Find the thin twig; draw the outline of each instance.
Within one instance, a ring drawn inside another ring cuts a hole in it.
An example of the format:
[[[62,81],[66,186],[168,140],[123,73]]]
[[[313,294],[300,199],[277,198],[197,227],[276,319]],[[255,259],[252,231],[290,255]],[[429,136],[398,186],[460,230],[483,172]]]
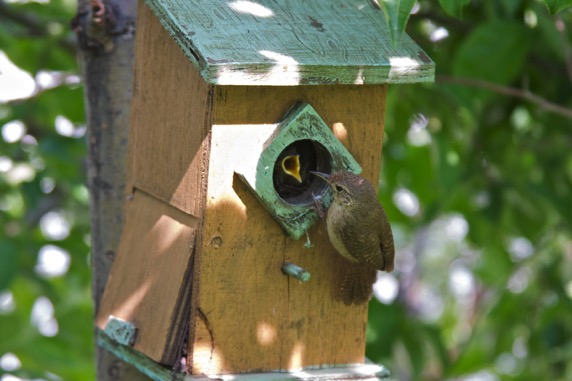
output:
[[[525,100],[535,104],[547,111],[572,119],[572,109],[551,102],[527,90],[523,89],[505,86],[479,79],[460,77],[453,77],[445,75],[437,75],[436,78],[437,82],[454,84],[479,88],[492,91],[496,93]]]
[[[0,1],[0,18],[6,18],[26,27],[30,34],[37,36],[43,35],[45,32],[45,28],[44,24],[40,23],[38,19],[33,15],[15,11],[13,8],[5,4],[4,1]]]
[[[33,14],[17,11],[8,5],[5,4],[4,1],[0,0],[0,19],[7,19],[24,27],[30,35],[35,36],[44,37],[50,35],[46,27],[47,23],[41,20]],[[76,43],[70,39],[63,38],[56,41],[60,46],[71,54],[75,54],[76,50]]]

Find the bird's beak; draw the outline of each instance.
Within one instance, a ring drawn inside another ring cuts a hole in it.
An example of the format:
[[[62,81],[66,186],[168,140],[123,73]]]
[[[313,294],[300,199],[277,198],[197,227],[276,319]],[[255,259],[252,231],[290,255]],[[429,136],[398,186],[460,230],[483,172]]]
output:
[[[296,179],[300,183],[302,183],[302,180],[300,172],[300,166],[299,155],[290,155],[283,158],[281,163],[282,169],[286,174]]]
[[[325,173],[314,171],[309,171],[309,172],[318,177],[319,177],[327,183],[327,184],[331,186],[330,179],[330,175]]]

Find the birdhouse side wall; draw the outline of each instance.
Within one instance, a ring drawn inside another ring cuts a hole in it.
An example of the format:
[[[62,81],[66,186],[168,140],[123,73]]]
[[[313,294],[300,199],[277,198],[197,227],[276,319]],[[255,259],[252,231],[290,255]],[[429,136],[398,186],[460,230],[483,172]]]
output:
[[[129,143],[129,176],[127,188],[126,219],[120,243],[102,301],[96,325],[103,330],[110,315],[129,321],[138,330],[133,347],[157,362],[171,365],[181,357],[181,345],[188,321],[191,302],[191,281],[196,242],[201,242],[201,224],[204,211],[212,113],[212,87],[205,82],[149,9],[140,0],[135,55],[135,67]]]
[[[137,37],[133,96],[129,142],[129,192],[134,188],[142,190],[192,215],[200,217],[204,201],[204,191],[206,187],[206,169],[208,165],[208,149],[210,128],[212,117],[212,86],[206,83],[182,51],[146,5],[140,0]]]

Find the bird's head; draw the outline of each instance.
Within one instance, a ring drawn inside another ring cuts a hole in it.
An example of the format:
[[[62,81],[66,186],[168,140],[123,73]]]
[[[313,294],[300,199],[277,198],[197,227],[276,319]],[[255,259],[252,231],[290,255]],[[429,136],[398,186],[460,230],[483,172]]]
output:
[[[355,204],[355,201],[364,190],[370,186],[364,178],[358,175],[356,175],[350,172],[336,172],[330,175],[325,173],[311,171],[312,174],[319,177],[325,181],[333,191],[334,201],[346,207],[350,207]]]

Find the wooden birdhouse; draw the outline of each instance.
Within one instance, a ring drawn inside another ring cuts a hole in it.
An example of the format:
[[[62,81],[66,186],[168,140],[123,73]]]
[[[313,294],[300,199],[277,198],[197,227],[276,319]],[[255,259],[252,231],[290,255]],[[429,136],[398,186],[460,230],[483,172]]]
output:
[[[135,72],[129,147],[129,177],[124,230],[97,317],[100,343],[111,348],[110,341],[156,363],[172,367],[185,357],[183,368],[193,377],[236,374],[269,373],[264,379],[279,379],[281,374],[295,372],[317,380],[324,374],[341,379],[385,377],[382,366],[364,367],[367,304],[349,306],[336,299],[334,293],[345,260],[335,252],[314,207],[316,196],[327,205],[329,194],[326,184],[309,175],[308,171],[333,172],[341,170],[356,172],[378,185],[381,156],[387,84],[433,81],[434,63],[406,36],[393,48],[382,12],[368,0],[214,0],[208,1],[140,0],[136,42]]]

